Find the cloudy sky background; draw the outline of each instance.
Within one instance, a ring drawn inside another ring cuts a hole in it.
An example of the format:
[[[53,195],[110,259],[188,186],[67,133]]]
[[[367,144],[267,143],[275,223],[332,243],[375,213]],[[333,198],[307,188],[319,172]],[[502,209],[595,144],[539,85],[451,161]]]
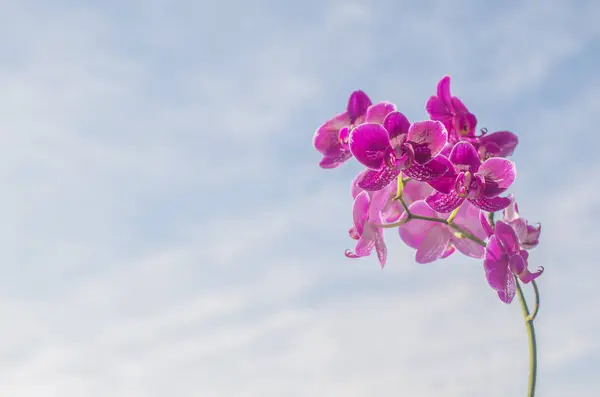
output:
[[[268,397],[355,396],[501,397],[525,395],[528,362],[526,333],[518,304],[504,305],[487,285],[479,261],[458,256],[421,266],[392,230],[386,235],[390,253],[387,267],[380,271],[376,259],[347,260],[342,252],[353,245],[346,232],[351,224],[349,183],[360,167],[353,162],[335,170],[321,170],[310,140],[317,126],[343,109],[351,90],[362,88],[375,100],[391,100],[412,120],[425,118],[424,104],[443,75],[452,75],[452,87],[489,130],[509,129],[521,137],[515,156],[519,175],[513,189],[524,217],[543,224],[541,245],[532,253],[531,264],[546,266],[539,284],[543,302],[537,324],[540,358],[538,394],[543,397],[596,396],[600,383],[600,334],[597,251],[600,159],[596,152],[600,139],[596,121],[600,108],[600,3],[575,1],[486,2],[466,1],[174,1],[144,0],[92,2],[0,1],[0,182],[3,193],[0,197],[0,395],[13,397],[128,396]]]

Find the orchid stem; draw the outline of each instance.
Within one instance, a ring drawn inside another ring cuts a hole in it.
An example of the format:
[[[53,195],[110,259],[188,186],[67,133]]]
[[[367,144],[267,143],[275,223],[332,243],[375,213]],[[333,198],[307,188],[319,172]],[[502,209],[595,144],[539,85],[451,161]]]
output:
[[[530,315],[528,307],[518,278],[515,275],[515,279],[517,288],[517,292],[525,321],[527,331],[529,344],[529,359],[530,357],[529,369],[528,392],[527,397],[534,397],[535,393],[536,380],[537,376],[537,349],[534,325],[533,323],[533,319],[537,313],[539,306],[539,292],[534,281],[532,282],[536,296],[536,303],[533,314]]]
[[[538,313],[540,305],[540,301],[539,290],[535,280],[532,280],[531,283],[533,287],[535,300],[534,303],[534,307],[533,311],[528,317],[528,321],[533,321],[536,317]]]
[[[459,226],[454,223],[451,222],[447,224],[455,230],[461,234],[466,238],[467,238],[477,243],[483,247],[486,247],[486,243],[482,240],[471,233],[463,229]]]
[[[539,310],[540,302],[539,291],[535,280],[531,280],[535,296],[535,302],[533,312],[530,313],[521,286],[519,279],[515,276],[518,296],[525,321],[528,336],[529,346],[529,355],[530,363],[529,368],[528,391],[527,397],[534,397],[537,374],[537,349],[534,325],[533,322]],[[462,237],[467,238],[486,248],[487,243],[454,223],[453,219],[456,213],[452,213],[448,219],[431,217],[414,214],[410,212],[406,203],[400,194],[395,199],[399,200],[406,213],[406,218],[393,224],[383,225],[379,225],[379,227],[386,228],[393,228],[404,224],[414,219],[442,223],[447,225],[462,235]],[[494,224],[494,212],[488,215],[488,220],[493,227]]]

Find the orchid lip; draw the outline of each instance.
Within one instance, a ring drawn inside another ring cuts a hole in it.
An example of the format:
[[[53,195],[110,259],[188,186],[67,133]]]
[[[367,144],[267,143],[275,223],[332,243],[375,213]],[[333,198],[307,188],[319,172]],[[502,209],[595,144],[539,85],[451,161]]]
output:
[[[485,180],[481,175],[477,174],[473,174],[469,171],[465,171],[460,173],[457,178],[455,184],[455,190],[459,197],[464,198],[472,199],[476,199],[481,196],[485,186]]]

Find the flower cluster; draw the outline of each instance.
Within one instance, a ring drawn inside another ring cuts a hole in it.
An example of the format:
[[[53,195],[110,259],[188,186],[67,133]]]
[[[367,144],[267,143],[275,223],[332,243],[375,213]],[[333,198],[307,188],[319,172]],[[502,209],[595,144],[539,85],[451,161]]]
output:
[[[518,143],[518,136],[508,131],[499,131],[488,134],[484,128],[476,135],[477,119],[458,97],[450,95],[450,77],[446,76],[438,83],[436,95],[431,96],[425,105],[430,120],[411,122],[389,102],[374,103],[362,90],[351,94],[345,111],[320,126],[314,136],[313,145],[323,156],[319,164],[323,168],[336,168],[353,157],[366,168],[354,178],[351,190],[353,201],[353,224],[348,233],[357,242],[353,250],[346,250],[346,256],[352,258],[367,256],[375,250],[382,267],[386,264],[387,252],[383,229],[397,228],[401,240],[416,251],[416,262],[427,263],[450,256],[456,251],[473,258],[482,259],[487,281],[503,302],[510,303],[515,295],[517,278],[526,284],[542,274],[542,266],[532,273],[528,269],[528,251],[537,245],[541,229],[540,225],[533,226],[519,216],[517,205],[513,195],[504,195],[516,178],[515,164],[506,158],[513,153]],[[503,220],[494,221],[494,214],[503,210]]]

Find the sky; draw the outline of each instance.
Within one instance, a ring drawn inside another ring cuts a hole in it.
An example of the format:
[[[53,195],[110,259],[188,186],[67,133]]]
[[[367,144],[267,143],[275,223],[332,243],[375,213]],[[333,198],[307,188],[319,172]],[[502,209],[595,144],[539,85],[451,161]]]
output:
[[[528,366],[527,338],[519,306],[502,304],[486,282],[480,261],[456,255],[442,261],[420,266],[393,230],[386,232],[388,263],[382,271],[375,257],[348,260],[343,251],[354,246],[347,229],[352,225],[350,181],[361,168],[354,161],[334,170],[322,170],[311,141],[316,127],[343,109],[351,91],[362,88],[375,101],[390,100],[411,120],[426,119],[424,104],[443,75],[452,75],[452,89],[478,117],[480,127],[515,132],[521,140],[513,157],[519,174],[513,188],[523,217],[543,225],[540,246],[531,252],[530,263],[546,267],[539,281],[542,303],[536,322],[539,352],[538,396],[548,397],[595,397],[600,386],[600,331],[597,250],[600,240],[596,175],[600,174],[599,139],[595,119],[600,109],[600,2],[582,1],[477,2],[473,1],[187,1],[140,0],[99,2],[3,0],[0,15],[0,221],[0,395],[15,397],[163,397],[267,397],[348,396],[500,397],[525,395]]]

